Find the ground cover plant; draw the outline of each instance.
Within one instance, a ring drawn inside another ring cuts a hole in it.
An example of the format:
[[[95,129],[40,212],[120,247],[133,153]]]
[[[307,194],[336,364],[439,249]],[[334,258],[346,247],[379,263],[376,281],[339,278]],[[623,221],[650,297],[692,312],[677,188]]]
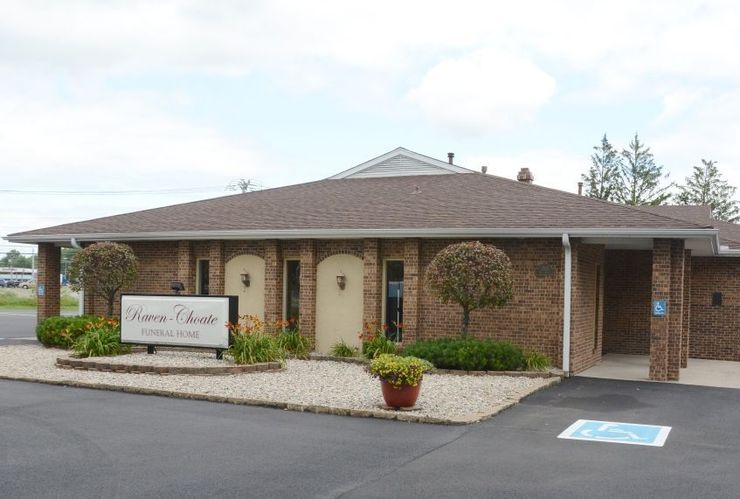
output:
[[[332,345],[329,351],[329,355],[336,357],[355,357],[358,352],[356,347],[353,347],[348,344],[342,339],[341,339]]]
[[[89,329],[87,326],[93,323],[98,319],[94,316],[84,315],[82,316],[55,316],[47,318],[42,321],[37,325],[36,330],[37,339],[45,346],[50,347],[71,348],[74,343],[83,333]]]
[[[97,318],[85,325],[85,330],[74,342],[72,347],[76,355],[82,357],[113,356],[131,352],[131,346],[120,344],[120,326],[118,321],[114,319],[104,318]]]
[[[402,355],[418,357],[429,361],[436,367],[442,369],[477,371],[511,371],[521,369],[524,364],[524,356],[521,349],[509,342],[501,342],[488,339],[482,340],[467,338],[443,338],[445,339],[422,340],[406,347],[402,351]]]

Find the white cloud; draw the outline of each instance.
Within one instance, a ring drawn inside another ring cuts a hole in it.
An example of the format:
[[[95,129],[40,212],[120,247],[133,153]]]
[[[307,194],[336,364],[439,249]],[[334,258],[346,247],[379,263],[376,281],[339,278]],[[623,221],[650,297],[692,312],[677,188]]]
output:
[[[498,128],[508,128],[528,120],[554,94],[556,85],[555,80],[527,59],[503,51],[487,49],[460,58],[443,60],[427,72],[417,87],[410,92],[409,99],[418,105],[431,121],[456,131],[465,132],[481,132]]]

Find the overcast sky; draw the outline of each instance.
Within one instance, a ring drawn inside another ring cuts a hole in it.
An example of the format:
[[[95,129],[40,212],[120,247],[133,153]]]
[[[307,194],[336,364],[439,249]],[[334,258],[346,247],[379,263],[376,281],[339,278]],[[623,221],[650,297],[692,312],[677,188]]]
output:
[[[456,163],[474,169],[487,164],[491,174],[514,178],[520,167],[529,167],[540,185],[572,191],[590,164],[589,155],[604,133],[621,150],[637,131],[675,181],[681,181],[701,158],[717,160],[724,176],[740,187],[740,9],[734,1],[478,1],[261,1],[114,2],[2,0],[0,26],[0,235],[90,218],[222,195],[228,183],[243,176],[268,188],[323,178],[400,146],[444,160],[448,151],[456,152]],[[0,240],[0,255],[11,247]]]

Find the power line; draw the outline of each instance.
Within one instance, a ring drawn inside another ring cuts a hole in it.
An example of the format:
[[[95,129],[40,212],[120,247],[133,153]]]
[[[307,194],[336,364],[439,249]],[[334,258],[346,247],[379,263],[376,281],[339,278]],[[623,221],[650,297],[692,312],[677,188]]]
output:
[[[13,189],[0,189],[0,193],[13,194],[32,194],[55,195],[115,195],[138,194],[177,194],[188,193],[223,192],[225,189],[221,186],[217,186],[205,187],[201,186],[199,187],[176,188],[168,189],[134,190],[112,190],[90,191],[68,190],[70,191],[60,190],[35,190]]]

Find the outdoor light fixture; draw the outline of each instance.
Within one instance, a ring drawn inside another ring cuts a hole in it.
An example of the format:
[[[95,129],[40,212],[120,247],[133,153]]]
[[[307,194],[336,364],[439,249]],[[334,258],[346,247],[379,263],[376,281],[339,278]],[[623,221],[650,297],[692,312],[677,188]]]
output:
[[[250,286],[250,274],[246,271],[240,274],[241,281],[245,288]]]
[[[346,277],[344,273],[340,272],[336,277],[337,284],[339,288],[339,289],[344,290],[346,285]]]
[[[172,281],[170,286],[171,290],[175,292],[178,296],[181,292],[185,290],[185,287],[183,283],[179,281]]]

